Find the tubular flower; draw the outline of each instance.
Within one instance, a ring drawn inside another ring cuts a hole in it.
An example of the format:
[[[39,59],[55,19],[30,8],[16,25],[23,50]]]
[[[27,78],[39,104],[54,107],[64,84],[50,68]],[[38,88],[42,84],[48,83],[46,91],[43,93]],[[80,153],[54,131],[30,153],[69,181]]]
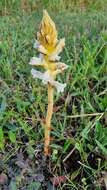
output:
[[[65,39],[58,40],[58,37],[56,28],[54,23],[48,14],[46,10],[43,13],[43,18],[40,27],[39,31],[37,34],[37,39],[35,40],[34,47],[35,48],[37,49],[39,53],[39,57],[34,57],[31,59],[29,64],[35,66],[39,66],[43,68],[44,68],[45,72],[44,73],[34,69],[31,70],[31,75],[32,73],[33,78],[37,78],[42,80],[43,84],[47,84],[48,88],[48,106],[46,118],[45,131],[45,137],[44,150],[45,156],[48,156],[49,154],[50,135],[51,129],[51,121],[53,110],[54,86],[56,88],[58,92],[63,92],[65,87],[66,87],[66,83],[63,84],[57,81],[56,82],[56,78],[57,74],[62,73],[68,66],[64,63],[60,62],[60,58],[59,54],[60,54],[65,45]]]

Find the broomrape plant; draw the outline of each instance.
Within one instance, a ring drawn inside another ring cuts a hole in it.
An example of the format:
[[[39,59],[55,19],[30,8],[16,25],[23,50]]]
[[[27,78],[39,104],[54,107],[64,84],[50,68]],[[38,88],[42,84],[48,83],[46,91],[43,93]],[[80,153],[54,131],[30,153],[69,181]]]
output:
[[[35,48],[37,49],[39,53],[39,57],[34,57],[31,59],[29,64],[35,66],[42,66],[40,67],[44,68],[45,72],[43,73],[37,70],[33,69],[31,69],[31,73],[33,77],[33,78],[37,78],[42,80],[43,84],[47,85],[48,87],[48,106],[46,118],[45,129],[45,135],[44,150],[45,156],[48,156],[49,154],[50,134],[51,130],[51,121],[53,110],[53,98],[54,88],[56,88],[58,92],[63,92],[66,85],[65,83],[63,84],[55,80],[57,75],[58,74],[63,72],[68,66],[65,64],[59,61],[60,60],[60,56],[59,55],[64,47],[65,45],[65,38],[58,40],[58,36],[55,24],[52,20],[48,14],[46,10],[44,10],[43,13],[43,17],[41,22],[39,31],[37,33],[37,39],[35,40],[34,47]]]

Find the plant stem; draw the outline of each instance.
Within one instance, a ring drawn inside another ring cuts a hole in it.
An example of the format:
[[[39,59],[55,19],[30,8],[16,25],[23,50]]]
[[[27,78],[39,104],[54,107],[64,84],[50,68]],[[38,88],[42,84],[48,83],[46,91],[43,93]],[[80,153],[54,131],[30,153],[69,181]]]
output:
[[[45,134],[45,138],[44,149],[45,156],[48,156],[49,154],[49,149],[50,139],[51,125],[51,121],[53,110],[53,90],[54,90],[52,85],[48,83],[48,106],[46,118]]]

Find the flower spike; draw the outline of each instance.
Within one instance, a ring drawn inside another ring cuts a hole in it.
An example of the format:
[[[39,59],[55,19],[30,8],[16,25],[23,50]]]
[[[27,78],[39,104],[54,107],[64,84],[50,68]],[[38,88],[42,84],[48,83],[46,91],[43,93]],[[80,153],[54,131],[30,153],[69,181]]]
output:
[[[63,84],[59,82],[56,80],[56,76],[60,73],[65,72],[63,71],[69,67],[64,63],[60,62],[59,61],[61,57],[59,55],[62,51],[65,45],[65,38],[58,40],[58,35],[55,24],[51,18],[46,10],[44,10],[43,13],[43,17],[41,22],[39,31],[37,33],[37,39],[36,39],[34,44],[34,48],[38,50],[39,54],[39,57],[34,57],[31,59],[29,64],[34,66],[38,66],[42,67],[45,71],[46,72],[41,72],[35,69],[33,69],[32,68],[31,73],[34,79],[35,78],[42,80],[43,84],[47,85],[48,87],[48,106],[46,118],[45,133],[45,137],[44,150],[45,156],[48,156],[49,154],[49,148],[50,142],[51,136],[50,138],[51,126],[51,121],[53,110],[53,98],[54,88],[56,88],[58,93],[61,92],[63,92],[65,87],[66,87],[66,83]]]
[[[46,10],[44,10],[43,13],[43,18],[40,26],[40,30],[37,34],[37,39],[41,44],[43,46],[49,51],[50,51],[54,50],[52,49],[55,48],[56,45],[58,40],[57,37],[57,31],[55,25],[55,24],[52,20],[48,14]]]

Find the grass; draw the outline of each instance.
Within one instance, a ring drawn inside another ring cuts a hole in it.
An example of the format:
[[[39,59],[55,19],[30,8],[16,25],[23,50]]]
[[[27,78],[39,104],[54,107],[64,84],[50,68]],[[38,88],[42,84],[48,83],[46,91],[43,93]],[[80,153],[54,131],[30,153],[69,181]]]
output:
[[[14,12],[22,10],[25,11],[29,11],[36,10],[36,11],[41,9],[42,8],[48,9],[48,10],[56,12],[56,11],[60,12],[65,9],[73,12],[74,10],[78,12],[78,11],[83,10],[87,10],[85,9],[92,10],[105,10],[105,12],[107,7],[106,2],[106,0],[87,0],[54,0],[34,0],[36,1],[30,0],[4,0],[6,1],[2,0],[0,2],[0,11],[4,16],[4,14],[8,14],[10,12]]]
[[[107,165],[107,118],[107,60],[107,13],[103,11],[77,12],[72,12],[65,10],[61,12],[55,13],[50,13],[56,23],[60,36],[66,38],[66,46],[62,55],[64,62],[69,65],[69,69],[63,77],[59,77],[59,81],[67,81],[67,87],[64,94],[55,94],[55,98],[54,113],[52,122],[54,130],[53,129],[52,135],[54,138],[51,145],[52,153],[49,170],[50,176],[59,176],[66,175],[67,179],[65,183],[54,189],[62,190],[67,189],[77,190],[78,189],[103,189],[105,185]],[[38,189],[43,189],[40,182],[32,180],[28,182],[26,177],[21,175],[20,173],[23,169],[18,166],[16,167],[19,155],[23,153],[25,160],[28,159],[30,164],[31,173],[35,174],[41,161],[40,155],[42,154],[44,133],[43,132],[44,118],[46,113],[47,99],[46,88],[39,83],[39,81],[33,79],[30,73],[31,67],[28,65],[30,58],[36,54],[33,45],[35,35],[38,29],[38,25],[41,19],[42,8],[39,13],[34,11],[22,12],[18,10],[11,12],[0,18],[0,106],[0,146],[1,150],[0,155],[0,171],[8,176],[8,185],[10,189],[19,189],[23,188],[32,190],[36,185]],[[53,189],[48,177],[48,188]]]

